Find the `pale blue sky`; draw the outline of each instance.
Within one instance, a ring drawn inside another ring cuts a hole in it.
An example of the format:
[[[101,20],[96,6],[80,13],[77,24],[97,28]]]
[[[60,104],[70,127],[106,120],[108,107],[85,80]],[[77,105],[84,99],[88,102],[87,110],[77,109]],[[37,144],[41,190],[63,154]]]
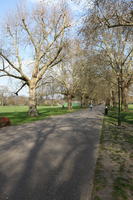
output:
[[[17,0],[2,0],[0,4],[0,14],[2,14],[6,12],[8,12],[6,11],[12,8],[16,5]]]
[[[0,17],[7,15],[6,14],[14,9],[18,2],[21,2],[18,0],[1,0],[0,5]]]
[[[1,0],[0,5],[0,17],[7,15],[5,14],[11,11],[15,8],[17,4],[22,3],[28,2],[26,3],[30,6],[37,4],[36,3],[42,2],[41,1],[43,0]],[[85,10],[85,7],[83,8],[83,4],[85,0],[81,0],[80,2],[81,2],[80,4],[76,4],[72,1],[71,0],[67,0],[67,2],[70,6],[75,15],[82,15],[83,13],[84,8]],[[50,2],[48,3],[53,2],[51,3],[55,2],[59,4],[62,0],[44,0],[44,2]]]

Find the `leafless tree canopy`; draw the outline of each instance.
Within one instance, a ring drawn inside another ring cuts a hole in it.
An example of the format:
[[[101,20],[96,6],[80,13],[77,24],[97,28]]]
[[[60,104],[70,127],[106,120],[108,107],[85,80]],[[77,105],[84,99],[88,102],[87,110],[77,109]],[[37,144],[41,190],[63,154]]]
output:
[[[122,26],[128,27],[133,26],[133,1],[131,0],[100,0],[96,0],[95,3],[97,10],[99,14],[99,22],[102,23],[104,22],[107,26],[108,27],[110,28]]]
[[[38,84],[47,71],[49,69],[61,62],[64,57],[64,49],[66,45],[65,38],[65,34],[66,30],[70,27],[69,17],[67,11],[65,7],[53,8],[49,9],[42,4],[36,8],[31,11],[24,9],[19,10],[13,15],[7,18],[9,19],[4,23],[5,28],[3,34],[3,41],[1,45],[0,54],[1,61],[0,76],[9,76],[18,79],[22,81],[22,85],[20,89],[15,93],[17,94],[21,88],[26,85],[29,87],[29,94],[30,98],[29,103],[29,115],[37,115],[36,106],[36,95],[35,95]]]

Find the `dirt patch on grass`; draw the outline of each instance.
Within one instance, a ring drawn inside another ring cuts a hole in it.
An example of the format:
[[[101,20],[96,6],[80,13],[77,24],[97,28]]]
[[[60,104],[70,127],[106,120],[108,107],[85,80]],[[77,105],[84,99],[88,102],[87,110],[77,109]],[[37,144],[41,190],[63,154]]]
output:
[[[101,141],[98,159],[96,168],[95,172],[94,185],[92,197],[92,200],[132,200],[133,195],[132,190],[133,192],[133,173],[132,175],[133,167],[133,147],[133,125],[127,125],[126,123],[120,127],[119,127],[114,124],[113,124],[106,119],[104,119],[102,132],[101,137]]]

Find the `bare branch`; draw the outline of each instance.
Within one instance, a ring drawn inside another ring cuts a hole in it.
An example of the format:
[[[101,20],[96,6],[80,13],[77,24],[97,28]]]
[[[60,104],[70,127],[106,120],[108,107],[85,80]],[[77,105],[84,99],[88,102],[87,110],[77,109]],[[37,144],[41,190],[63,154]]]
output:
[[[133,51],[133,47],[126,57],[122,63],[122,65],[124,65],[128,58],[131,54]]]
[[[25,80],[24,77],[13,75],[15,74],[12,74],[5,70],[1,70],[0,68],[0,72],[6,73],[5,74],[1,76],[6,76],[9,77],[7,76],[11,77],[22,80]]]
[[[14,93],[18,96],[18,94],[26,84],[25,82],[17,91],[17,92]]]
[[[35,42],[35,40],[34,40],[31,32],[30,32],[28,27],[26,23],[25,24],[25,19],[22,19],[22,21],[24,28],[29,36],[30,39],[35,49],[36,54],[37,52],[37,48]]]
[[[56,61],[61,51],[62,51],[63,47],[62,46],[58,49],[58,51],[56,52],[56,55],[50,60],[49,63],[48,63],[42,67],[42,69],[40,71],[38,75],[38,78],[40,80],[45,71],[47,70],[47,68],[52,67],[56,65],[56,62],[55,61]],[[60,62],[62,62],[60,61]],[[55,62],[55,63],[54,62]],[[57,63],[58,63],[58,62]]]
[[[20,70],[6,57],[8,56],[6,56],[1,52],[3,51],[0,51],[0,55],[3,59],[4,57],[4,61],[5,59],[9,65],[18,72],[20,73]]]
[[[130,24],[126,23],[122,23],[124,24],[119,23],[117,24],[113,24],[115,25],[108,24],[107,27],[110,28],[121,27],[119,26],[124,27],[133,27],[133,23],[128,23]]]

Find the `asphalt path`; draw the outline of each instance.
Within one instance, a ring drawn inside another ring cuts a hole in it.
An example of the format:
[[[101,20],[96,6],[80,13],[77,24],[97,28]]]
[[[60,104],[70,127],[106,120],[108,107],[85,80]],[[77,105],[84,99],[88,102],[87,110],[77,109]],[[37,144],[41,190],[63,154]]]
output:
[[[89,200],[91,192],[94,172],[99,142],[100,131],[102,123],[103,106],[95,106],[92,111],[87,109],[64,115],[56,116],[43,120],[18,126],[5,127],[0,130],[0,200],[74,200]]]

